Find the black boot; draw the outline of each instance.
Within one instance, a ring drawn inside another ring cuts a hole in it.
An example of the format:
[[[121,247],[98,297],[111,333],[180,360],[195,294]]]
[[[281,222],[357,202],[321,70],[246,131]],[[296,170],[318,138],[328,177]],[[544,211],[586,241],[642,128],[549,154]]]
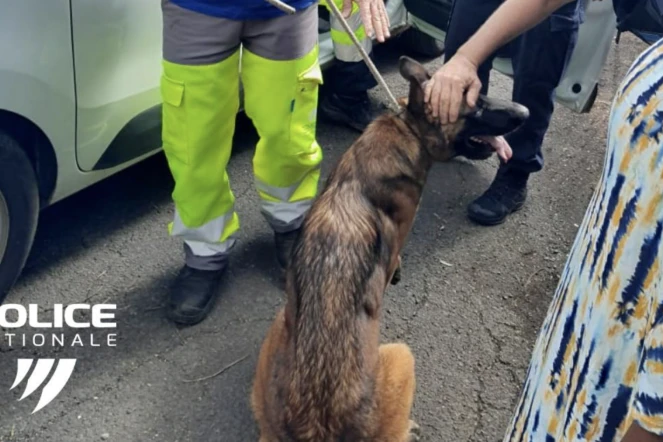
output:
[[[227,266],[220,270],[200,270],[189,267],[185,265],[180,271],[171,288],[168,310],[168,316],[172,321],[184,325],[193,325],[203,320],[211,310],[218,296],[218,291],[222,276],[226,270]]]
[[[356,96],[342,95],[334,93],[325,97],[320,104],[320,112],[322,117],[327,120],[335,123],[345,125],[359,132],[363,132],[370,123],[374,120],[375,116],[372,110],[368,94],[361,94]]]
[[[285,273],[290,262],[290,257],[294,243],[301,229],[297,229],[289,232],[275,232],[275,236],[276,258],[281,271],[281,276],[285,276]]]
[[[468,208],[468,214],[469,218],[479,224],[486,225],[496,225],[502,223],[508,215],[522,208],[527,198],[527,182],[529,175],[528,173],[506,168],[505,166],[501,166],[498,171],[494,180],[485,193],[470,204]]]

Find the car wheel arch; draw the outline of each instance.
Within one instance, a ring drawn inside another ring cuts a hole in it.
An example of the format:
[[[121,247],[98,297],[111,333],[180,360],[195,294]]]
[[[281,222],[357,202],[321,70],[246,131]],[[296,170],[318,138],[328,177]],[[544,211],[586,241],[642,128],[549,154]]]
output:
[[[57,161],[53,145],[48,137],[40,127],[29,119],[19,114],[9,111],[0,109],[0,131],[3,131],[16,140],[20,147],[25,150],[31,162],[38,181],[40,204],[42,208],[48,205],[50,199],[55,189],[57,177]]]

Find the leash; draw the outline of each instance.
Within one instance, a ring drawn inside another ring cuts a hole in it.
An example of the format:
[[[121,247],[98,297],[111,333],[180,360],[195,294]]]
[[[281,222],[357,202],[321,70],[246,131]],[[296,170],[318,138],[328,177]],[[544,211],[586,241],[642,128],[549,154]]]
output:
[[[336,5],[334,0],[327,0],[327,3],[336,17],[341,23],[347,33],[351,38],[354,44],[357,48],[374,78],[387,94],[395,108],[394,110],[399,110],[401,107],[397,100],[392,93],[385,81],[359,41]],[[265,0],[269,3],[279,9],[289,14],[293,14],[297,11],[294,8],[280,0]]]

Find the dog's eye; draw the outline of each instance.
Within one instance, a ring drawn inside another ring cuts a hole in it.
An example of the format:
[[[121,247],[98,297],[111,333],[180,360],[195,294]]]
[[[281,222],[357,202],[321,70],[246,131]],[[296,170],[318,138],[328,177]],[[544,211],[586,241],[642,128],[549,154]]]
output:
[[[469,116],[471,116],[477,118],[481,118],[483,113],[483,108],[478,108],[473,112],[471,112]]]

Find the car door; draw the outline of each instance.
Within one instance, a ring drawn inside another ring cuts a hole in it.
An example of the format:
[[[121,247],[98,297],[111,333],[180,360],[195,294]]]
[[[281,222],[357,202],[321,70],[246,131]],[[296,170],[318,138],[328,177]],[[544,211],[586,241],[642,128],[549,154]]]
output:
[[[161,13],[159,1],[130,0],[71,0],[73,46],[77,108],[77,161],[81,170],[88,171],[110,168],[139,158],[161,148],[159,79],[161,68]]]
[[[597,92],[598,82],[612,43],[616,34],[616,18],[612,3],[608,1],[588,1],[585,20],[580,27],[577,44],[565,73],[556,91],[556,98],[557,102],[576,112],[588,112],[591,108]],[[423,32],[443,42],[451,8],[452,0],[404,0],[404,4],[408,11],[411,25]],[[494,63],[494,69],[512,77],[513,73],[511,60],[507,58],[497,58]]]

